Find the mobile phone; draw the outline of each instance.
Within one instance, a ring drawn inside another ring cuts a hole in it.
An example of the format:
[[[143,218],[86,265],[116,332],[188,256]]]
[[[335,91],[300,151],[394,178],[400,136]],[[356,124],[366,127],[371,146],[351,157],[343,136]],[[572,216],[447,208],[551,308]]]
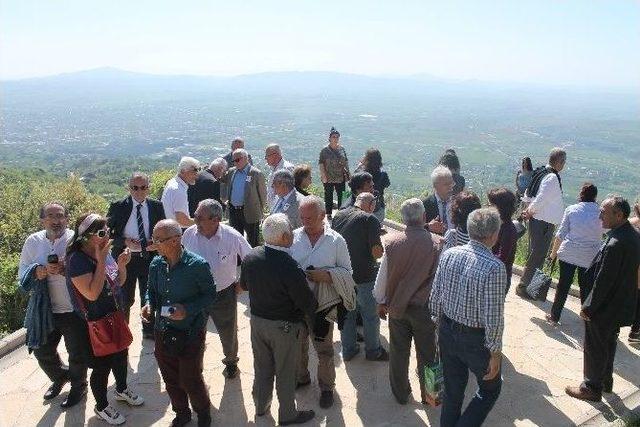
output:
[[[52,264],[60,262],[57,254],[49,254],[47,258],[47,263],[52,263]]]
[[[176,310],[174,306],[162,306],[161,309],[161,316],[164,317],[169,317],[174,314]]]

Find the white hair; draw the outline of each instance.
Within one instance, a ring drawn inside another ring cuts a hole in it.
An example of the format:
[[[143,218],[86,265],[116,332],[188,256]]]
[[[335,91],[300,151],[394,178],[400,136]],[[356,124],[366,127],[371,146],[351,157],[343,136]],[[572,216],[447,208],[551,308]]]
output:
[[[326,213],[326,210],[324,202],[319,196],[314,195],[304,196],[300,203],[300,207],[308,205],[314,205],[319,213]]]
[[[196,209],[204,209],[208,213],[210,218],[216,218],[221,221],[223,217],[223,209],[221,205],[217,200],[211,199],[205,199],[200,201]]]
[[[483,242],[498,232],[501,225],[501,220],[498,211],[494,208],[481,208],[473,211],[469,214],[467,221],[467,231],[471,239]]]
[[[180,159],[177,169],[178,173],[191,169],[196,169],[200,168],[200,162],[196,159],[192,157],[185,156]]]
[[[452,173],[447,167],[442,165],[438,165],[438,166],[434,168],[431,174],[431,180],[433,185],[436,185],[437,182],[441,180],[446,178],[448,179],[452,179]]]
[[[262,232],[265,243],[277,245],[280,241],[283,235],[290,235],[292,232],[292,227],[286,215],[282,213],[276,213],[265,218],[262,224]]]
[[[408,226],[420,226],[424,225],[424,215],[425,211],[423,202],[417,198],[411,198],[404,201],[401,205],[401,214],[403,223]]]
[[[215,159],[210,163],[209,168],[213,170],[214,169],[217,167],[223,167],[225,170],[227,167],[227,163],[225,159],[221,157],[219,157]]]
[[[166,230],[170,235],[166,237],[181,236],[182,234],[182,229],[179,223],[172,219],[165,219],[157,222],[154,227],[154,231],[157,230]]]
[[[285,169],[277,170],[273,175],[273,179],[272,181],[274,185],[282,183],[286,185],[289,190],[294,189],[294,179],[293,175],[289,170]]]
[[[233,151],[232,156],[239,155],[244,158],[248,158],[248,152],[243,148],[238,148]]]
[[[276,143],[270,143],[265,149],[265,153],[268,152],[274,152],[282,155],[280,145]]]
[[[357,195],[355,200],[354,205],[358,207],[362,207],[363,205],[373,203],[371,202],[375,201],[375,197],[372,193],[366,192],[362,192]]]

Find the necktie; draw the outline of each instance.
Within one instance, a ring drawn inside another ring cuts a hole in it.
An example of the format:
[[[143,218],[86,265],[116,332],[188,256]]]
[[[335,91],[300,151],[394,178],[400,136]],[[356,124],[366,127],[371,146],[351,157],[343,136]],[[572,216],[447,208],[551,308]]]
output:
[[[141,244],[142,252],[146,251],[147,244],[146,235],[144,229],[143,218],[142,220],[141,209],[142,205],[138,204],[136,207],[136,213],[138,232],[140,244]]]
[[[282,197],[278,197],[278,200],[275,206],[274,213],[279,213],[282,206],[283,202],[284,199]]]
[[[443,200],[441,201],[443,213],[441,220],[442,223],[444,224],[445,228],[448,228],[447,208],[447,204],[446,201]]]

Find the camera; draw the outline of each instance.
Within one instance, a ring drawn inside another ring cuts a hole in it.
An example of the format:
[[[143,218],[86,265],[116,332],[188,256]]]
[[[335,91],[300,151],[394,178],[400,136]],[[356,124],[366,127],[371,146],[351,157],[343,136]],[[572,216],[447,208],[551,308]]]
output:
[[[169,317],[175,313],[176,309],[174,306],[162,306],[161,309],[161,316],[164,317]]]
[[[59,259],[57,254],[49,254],[47,258],[47,263],[51,263],[54,264],[59,262]]]

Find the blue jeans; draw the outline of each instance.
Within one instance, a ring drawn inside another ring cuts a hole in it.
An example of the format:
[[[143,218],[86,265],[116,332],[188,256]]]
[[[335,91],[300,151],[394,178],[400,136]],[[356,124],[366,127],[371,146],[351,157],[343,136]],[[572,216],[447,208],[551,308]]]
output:
[[[357,309],[360,313],[363,321],[364,338],[366,353],[367,357],[375,357],[380,353],[381,349],[379,334],[380,328],[380,320],[376,312],[376,303],[372,293],[374,282],[366,282],[368,283],[357,284]],[[359,351],[356,342],[356,309],[347,313],[341,333],[342,353],[345,358],[351,357]]]
[[[502,381],[501,372],[493,379],[486,381],[482,379],[488,368],[490,353],[484,344],[484,329],[477,329],[471,330],[463,328],[458,324],[443,317],[440,322],[439,331],[439,337],[440,355],[443,367],[444,381],[444,394],[440,426],[445,427],[481,426],[495,403],[500,393]],[[478,390],[463,413],[461,411],[470,370],[475,375],[478,385]]]

